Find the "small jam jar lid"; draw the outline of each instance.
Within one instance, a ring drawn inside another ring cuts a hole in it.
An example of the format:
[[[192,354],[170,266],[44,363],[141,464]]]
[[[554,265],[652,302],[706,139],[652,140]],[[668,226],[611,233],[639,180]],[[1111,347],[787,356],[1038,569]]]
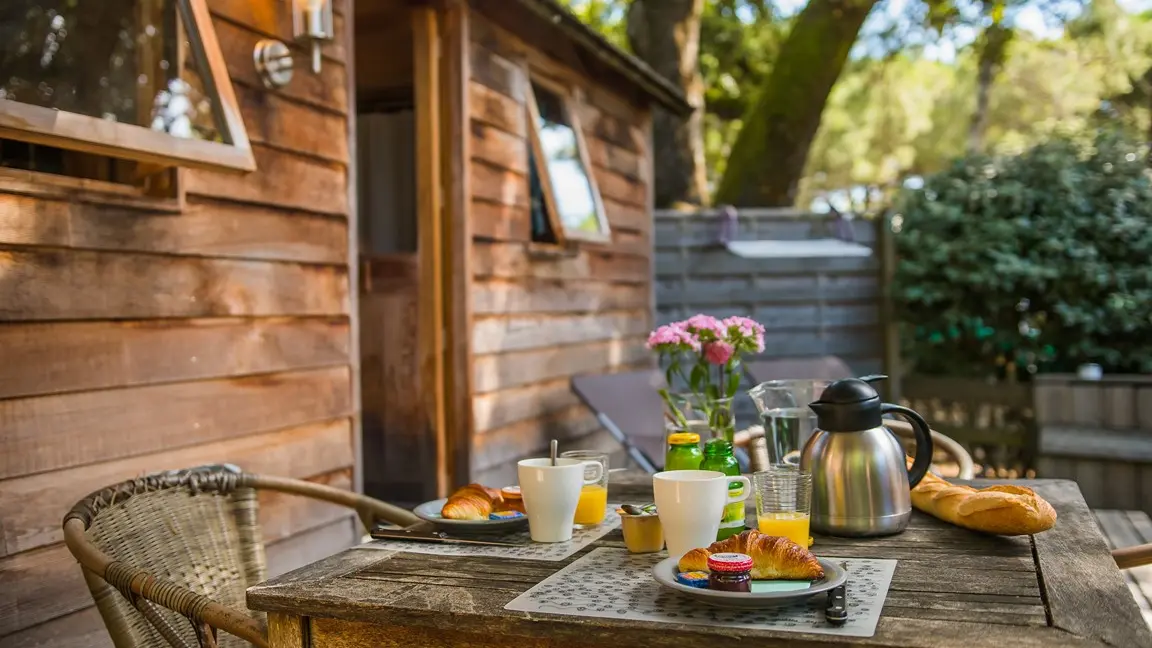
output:
[[[709,556],[707,560],[707,566],[710,571],[722,573],[737,573],[749,571],[753,568],[753,561],[751,557],[745,554],[739,553],[717,553]]]
[[[522,499],[522,495],[520,486],[509,486],[501,489],[501,493],[504,498],[516,500]]]

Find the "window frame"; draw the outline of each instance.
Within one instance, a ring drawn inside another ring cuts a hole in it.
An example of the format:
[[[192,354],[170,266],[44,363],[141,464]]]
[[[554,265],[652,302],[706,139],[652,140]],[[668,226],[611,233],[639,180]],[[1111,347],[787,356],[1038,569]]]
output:
[[[177,5],[194,57],[207,68],[202,71],[205,90],[221,111],[228,143],[181,138],[144,127],[0,98],[0,138],[4,138],[162,166],[250,172],[256,170],[255,160],[232,85],[205,0],[173,0]]]
[[[579,90],[559,81],[532,67],[527,67],[525,71],[526,85],[525,96],[529,141],[541,186],[549,222],[557,241],[555,245],[563,245],[570,241],[581,241],[593,243],[607,243],[612,241],[612,234],[589,154],[577,108],[584,104]],[[561,219],[554,193],[554,188],[547,159],[544,154],[539,131],[540,114],[535,95],[534,84],[556,95],[560,100],[575,136],[579,157],[589,184],[600,229],[596,232],[567,229]],[[537,245],[549,245],[544,242]]]

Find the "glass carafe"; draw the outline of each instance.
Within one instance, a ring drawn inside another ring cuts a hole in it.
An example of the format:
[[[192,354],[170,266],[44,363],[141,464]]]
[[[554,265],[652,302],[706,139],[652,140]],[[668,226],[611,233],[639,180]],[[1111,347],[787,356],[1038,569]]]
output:
[[[816,415],[807,405],[819,399],[825,388],[832,382],[827,380],[798,379],[794,380],[776,380],[764,382],[748,391],[761,417],[770,465],[787,464],[798,466],[800,453],[816,427]]]

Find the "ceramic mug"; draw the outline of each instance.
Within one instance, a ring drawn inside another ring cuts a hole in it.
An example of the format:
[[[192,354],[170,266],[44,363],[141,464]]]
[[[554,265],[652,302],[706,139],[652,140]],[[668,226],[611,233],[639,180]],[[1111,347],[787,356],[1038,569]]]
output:
[[[750,480],[743,476],[729,476],[717,471],[693,470],[677,470],[657,473],[652,476],[656,508],[662,525],[669,556],[678,559],[690,550],[700,547],[706,547],[715,542],[725,504],[744,501],[752,491]],[[743,482],[743,487],[738,495],[730,496],[728,484],[734,481]]]
[[[518,478],[529,526],[531,539],[536,542],[564,542],[572,538],[575,513],[583,486],[599,483],[603,475],[601,463],[589,463],[576,459],[558,458],[554,467],[549,458],[522,460],[518,462]]]

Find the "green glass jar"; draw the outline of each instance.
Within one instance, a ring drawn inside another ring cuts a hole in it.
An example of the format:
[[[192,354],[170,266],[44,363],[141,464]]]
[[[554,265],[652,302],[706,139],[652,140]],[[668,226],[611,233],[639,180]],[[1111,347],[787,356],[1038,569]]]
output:
[[[716,438],[706,442],[703,460],[699,466],[701,470],[717,471],[729,476],[740,476],[739,464],[734,455],[732,443],[722,438]],[[717,534],[717,540],[721,540],[744,531],[745,525],[744,501],[739,501],[726,505],[723,512],[720,527]],[[738,497],[742,494],[743,484],[738,482],[729,482],[729,495]]]
[[[680,432],[668,435],[668,447],[665,458],[664,470],[668,471],[675,470],[696,470],[700,468],[703,457],[699,444],[700,438],[698,434],[689,432]]]

